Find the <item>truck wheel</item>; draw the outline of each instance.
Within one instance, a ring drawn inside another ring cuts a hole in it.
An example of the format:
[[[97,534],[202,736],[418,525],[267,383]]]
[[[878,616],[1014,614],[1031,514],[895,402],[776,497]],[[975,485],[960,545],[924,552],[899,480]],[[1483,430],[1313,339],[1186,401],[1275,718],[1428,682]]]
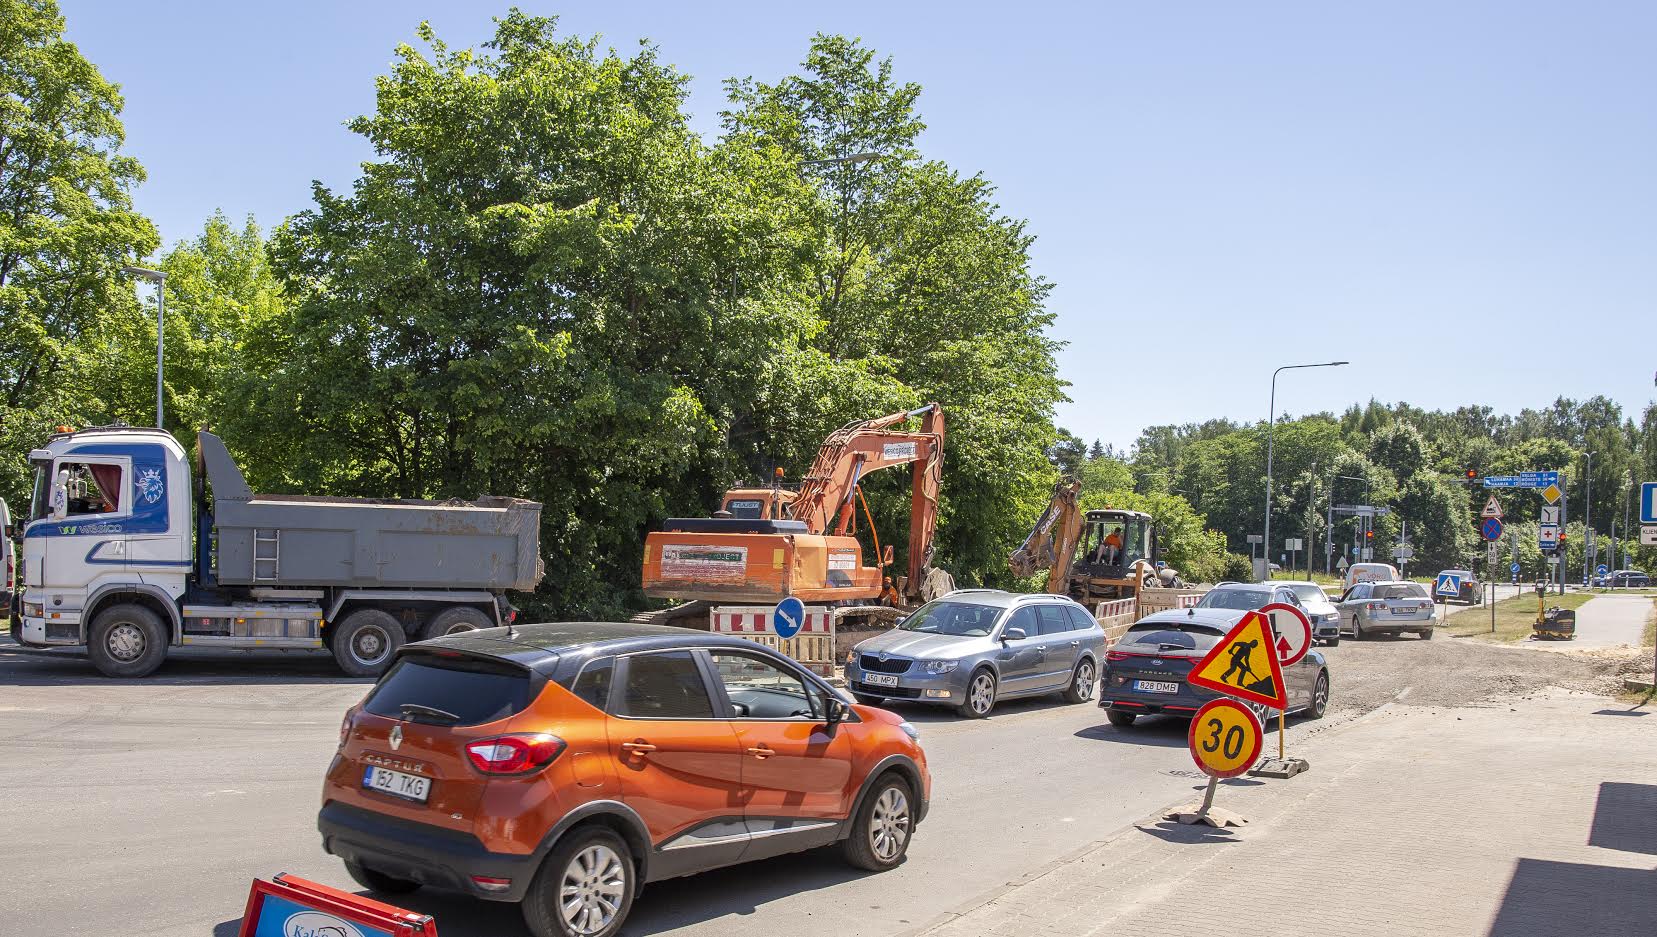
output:
[[[99,671],[109,677],[135,678],[149,675],[159,667],[166,654],[167,632],[159,616],[145,607],[134,604],[120,604],[109,607],[98,613],[92,624],[88,644],[89,657]]]
[[[380,609],[360,609],[347,616],[333,628],[330,640],[333,655],[341,669],[351,676],[377,676],[386,670],[396,650],[404,644],[404,629],[394,616]]]
[[[440,611],[429,620],[421,631],[421,639],[431,638],[494,627],[495,623],[475,608],[460,606],[455,606]]]

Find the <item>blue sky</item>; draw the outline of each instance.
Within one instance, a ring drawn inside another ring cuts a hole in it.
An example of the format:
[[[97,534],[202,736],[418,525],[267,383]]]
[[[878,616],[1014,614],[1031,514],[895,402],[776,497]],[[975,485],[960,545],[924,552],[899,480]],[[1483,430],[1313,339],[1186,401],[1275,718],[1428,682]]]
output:
[[[725,76],[775,78],[794,70],[814,31],[853,34],[894,59],[898,77],[923,85],[924,152],[994,181],[1005,212],[1029,221],[1037,270],[1052,281],[1061,375],[1073,384],[1059,421],[1083,437],[1126,446],[1150,423],[1265,418],[1270,371],[1278,364],[1349,358],[1346,369],[1287,372],[1278,384],[1279,411],[1337,410],[1372,397],[1434,408],[1481,402],[1505,411],[1605,393],[1635,416],[1654,395],[1657,280],[1657,5],[1646,3],[1273,3],[843,3],[520,3],[624,50],[646,36],[694,80],[690,107],[700,130],[715,132]],[[481,42],[504,5],[424,2],[163,3],[136,15],[130,1],[62,0],[69,36],[126,93],[127,148],[150,172],[136,199],[170,243],[192,235],[215,208],[268,226],[309,205],[311,179],[344,189],[371,153],[341,123],[373,108],[372,82],[424,18],[454,47]]]

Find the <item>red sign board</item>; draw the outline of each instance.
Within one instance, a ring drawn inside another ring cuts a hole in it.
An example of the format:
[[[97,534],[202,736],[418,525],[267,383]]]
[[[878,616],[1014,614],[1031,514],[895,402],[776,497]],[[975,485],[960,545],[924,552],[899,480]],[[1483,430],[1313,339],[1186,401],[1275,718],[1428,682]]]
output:
[[[437,937],[437,927],[433,918],[283,873],[269,881],[258,879],[253,881],[238,937]]]

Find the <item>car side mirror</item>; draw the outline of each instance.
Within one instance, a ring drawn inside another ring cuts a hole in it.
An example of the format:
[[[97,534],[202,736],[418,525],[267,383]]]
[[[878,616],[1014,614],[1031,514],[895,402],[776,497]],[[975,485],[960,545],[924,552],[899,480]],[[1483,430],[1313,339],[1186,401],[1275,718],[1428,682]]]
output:
[[[834,696],[828,696],[824,698],[825,708],[825,723],[832,727],[844,721],[848,714],[847,706],[843,700]]]
[[[1027,639],[1027,634],[1023,629],[1017,628],[1007,628],[1002,632],[1001,639],[1003,643]]]

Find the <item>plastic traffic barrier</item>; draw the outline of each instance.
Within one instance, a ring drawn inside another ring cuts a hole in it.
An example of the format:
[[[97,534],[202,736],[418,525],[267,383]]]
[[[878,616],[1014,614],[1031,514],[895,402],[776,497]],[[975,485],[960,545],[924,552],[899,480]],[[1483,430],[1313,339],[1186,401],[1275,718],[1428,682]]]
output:
[[[238,937],[437,937],[437,927],[432,916],[412,912],[365,897],[345,892],[282,872],[270,880],[253,880]]]

